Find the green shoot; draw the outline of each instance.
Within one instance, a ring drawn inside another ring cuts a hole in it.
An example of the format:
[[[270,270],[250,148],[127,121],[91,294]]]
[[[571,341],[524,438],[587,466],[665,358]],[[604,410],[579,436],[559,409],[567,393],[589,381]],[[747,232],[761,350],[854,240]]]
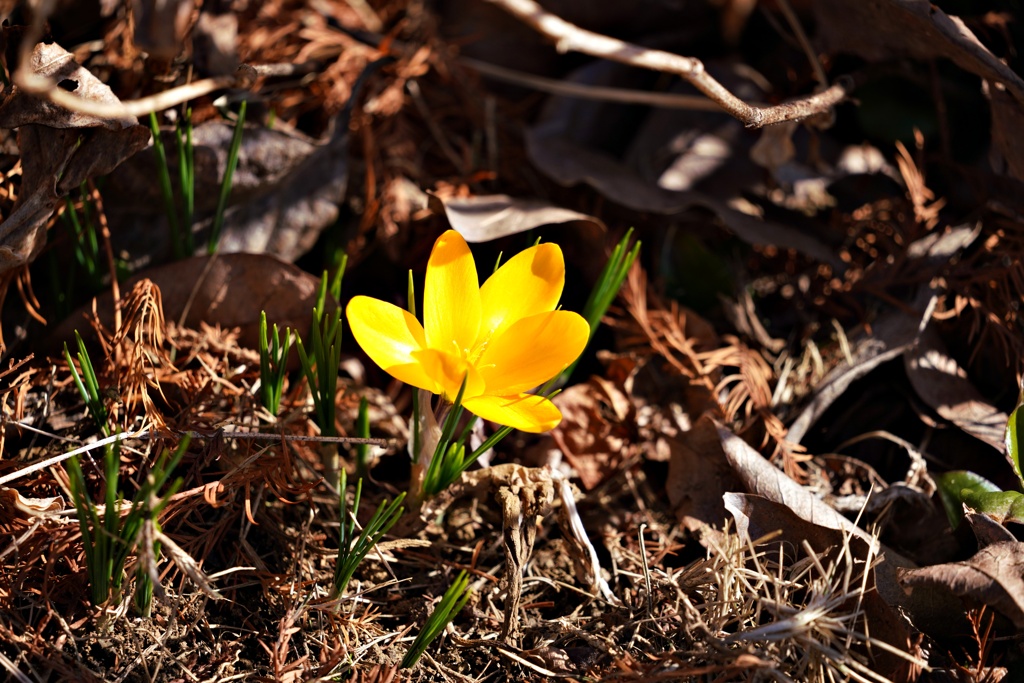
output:
[[[340,506],[342,517],[340,526],[338,555],[330,598],[337,599],[343,594],[355,571],[368,553],[395,524],[404,512],[403,501],[406,493],[402,493],[393,501],[383,501],[360,533],[356,535],[357,518],[361,501],[362,477],[357,481],[351,510],[346,501],[347,475],[343,469],[340,475]]]
[[[224,175],[221,185],[217,208],[214,217],[207,249],[208,254],[212,255],[217,252],[224,220],[224,215],[232,186],[233,176],[236,169],[242,140],[247,107],[247,100],[242,100],[238,116],[236,120]]]
[[[592,338],[605,314],[617,295],[634,262],[638,257],[642,242],[637,241],[630,250],[629,244],[633,231],[632,227],[615,247],[592,292],[583,310],[583,316],[590,325]]]
[[[467,456],[466,442],[477,419],[476,416],[471,417],[457,439],[454,433],[464,412],[462,401],[466,383],[465,379],[444,421],[440,438],[424,474],[419,495],[422,501],[439,494],[460,478],[463,472],[467,469],[484,453],[498,443],[514,430],[510,427],[502,427],[493,434],[482,444]]]
[[[171,231],[171,238],[173,254],[176,259],[181,259],[192,254],[191,225],[181,226],[178,219],[177,210],[166,152],[160,133],[160,126],[155,112],[150,112],[150,125],[153,138],[154,151],[157,158],[157,168],[158,178],[167,216]],[[179,160],[179,165],[184,160]]]
[[[273,325],[272,334],[268,335],[267,319],[265,311],[261,311],[260,326],[260,381],[263,404],[270,413],[276,416],[279,412],[284,383],[287,372],[287,359],[292,345],[292,331],[288,328],[284,329],[284,340],[282,344],[277,324]]]
[[[64,356],[80,394],[85,402],[89,412],[105,437],[111,435],[107,421],[108,413],[102,398],[96,374],[87,349],[80,335],[76,329],[75,333],[78,349],[77,357],[81,370],[81,374],[76,368],[65,342],[64,347]]]
[[[61,214],[66,223],[72,230],[75,239],[74,246],[74,254],[76,261],[81,269],[86,275],[90,289],[94,292],[101,290],[104,273],[104,265],[101,256],[97,229],[92,219],[87,205],[83,201],[83,215],[80,217],[72,199],[66,198],[66,210]]]
[[[411,668],[415,666],[427,648],[433,641],[459,613],[468,601],[472,594],[468,587],[469,577],[465,571],[461,571],[435,608],[422,629],[407,652],[400,665],[401,668]]]
[[[370,425],[368,407],[368,401],[365,397],[361,397],[356,422],[356,436],[367,440],[370,436]],[[357,471],[362,475],[366,473],[370,449],[370,444],[358,444],[356,447],[356,457]]]
[[[186,229],[187,233],[186,238],[187,246],[191,252],[191,227],[194,221],[195,178],[194,169],[194,157],[192,111],[189,107],[185,113],[184,120],[178,122],[175,138],[178,156],[179,180],[183,203],[182,210],[182,224]]]
[[[340,307],[336,307],[332,313],[326,313],[327,272],[325,270],[321,283],[310,333],[312,348],[312,357],[307,353],[301,338],[296,337],[296,343],[302,367],[313,396],[315,413],[322,434],[326,436],[337,436],[335,421],[335,395],[339,368],[342,332]]]
[[[301,339],[297,335],[296,343],[301,365],[313,398],[316,420],[322,435],[332,437],[338,436],[335,421],[335,398],[340,361],[342,333],[340,306],[336,306],[331,314],[326,312],[328,284],[328,273],[324,270],[310,332],[312,355],[308,354]],[[326,444],[321,450],[327,482],[334,487],[338,485],[339,456],[336,444]],[[347,259],[343,258],[336,277],[337,288],[340,292],[341,278]]]
[[[88,495],[85,476],[77,455],[67,460],[71,495],[76,509],[85,552],[86,566],[90,588],[90,600],[95,606],[120,604],[125,565],[130,554],[136,547],[140,529],[146,519],[155,520],[182,484],[180,477],[167,486],[170,474],[177,466],[188,447],[189,439],[186,435],[172,456],[167,450],[160,456],[136,493],[128,514],[122,518],[120,513],[123,497],[118,487],[120,460],[119,440],[106,446],[104,452],[104,511],[101,519],[99,508]],[[136,604],[147,612],[151,603],[152,583],[140,585],[145,595]]]
[[[582,314],[590,326],[590,340],[592,340],[605,314],[619,292],[632,266],[638,257],[642,242],[638,241],[629,249],[629,243],[633,233],[631,227],[613,250],[584,307]],[[568,380],[576,366],[578,360],[571,365],[557,378],[548,383],[540,392],[546,394],[545,390]]]

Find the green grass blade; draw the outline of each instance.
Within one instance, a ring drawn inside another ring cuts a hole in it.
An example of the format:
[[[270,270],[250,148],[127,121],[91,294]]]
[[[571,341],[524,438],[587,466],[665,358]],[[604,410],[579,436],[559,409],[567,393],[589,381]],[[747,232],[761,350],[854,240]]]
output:
[[[399,668],[413,668],[427,648],[445,628],[459,613],[468,601],[472,593],[468,588],[469,580],[467,573],[463,570],[459,574],[439,602],[402,660]]]
[[[157,175],[171,232],[172,251],[176,259],[181,259],[190,254],[186,249],[188,238],[183,237],[179,224],[174,196],[166,153],[160,133],[160,126],[155,112],[150,112],[150,125],[153,138],[154,151],[157,158]]]
[[[242,140],[247,107],[247,101],[242,99],[233,134],[224,175],[221,185],[217,208],[215,213],[210,237],[207,248],[208,254],[212,255],[217,252],[224,219],[224,215],[232,186],[233,176],[236,169]]]

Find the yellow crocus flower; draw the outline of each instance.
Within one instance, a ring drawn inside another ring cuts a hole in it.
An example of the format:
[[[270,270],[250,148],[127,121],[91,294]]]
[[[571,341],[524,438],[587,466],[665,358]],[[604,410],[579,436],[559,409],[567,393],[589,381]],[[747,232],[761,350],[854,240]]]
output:
[[[554,428],[562,418],[559,410],[545,397],[524,393],[561,373],[584,351],[591,328],[578,313],[555,310],[564,286],[565,270],[562,252],[556,244],[539,244],[512,257],[480,286],[474,259],[463,237],[451,229],[436,240],[427,267],[424,294],[423,325],[405,309],[367,296],[355,296],[348,304],[347,317],[352,334],[370,358],[393,377],[453,401],[464,381],[463,407],[482,418],[528,432],[542,432]]]

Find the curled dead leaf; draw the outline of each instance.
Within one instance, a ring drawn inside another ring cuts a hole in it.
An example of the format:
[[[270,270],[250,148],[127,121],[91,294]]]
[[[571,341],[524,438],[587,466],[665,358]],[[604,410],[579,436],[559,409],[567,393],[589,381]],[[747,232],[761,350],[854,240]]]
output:
[[[48,517],[64,508],[64,500],[60,497],[38,498],[31,497],[27,498],[22,496],[18,490],[7,487],[0,487],[0,510],[9,511],[17,511],[17,517],[22,519],[38,517],[44,518]]]
[[[452,228],[456,230],[469,242],[486,242],[547,225],[574,223],[582,233],[579,238],[589,240],[600,240],[605,229],[604,224],[598,219],[588,215],[559,207],[541,200],[519,199],[504,195],[442,198],[435,194],[429,193],[429,205],[432,211],[446,216]]]
[[[17,129],[22,163],[22,184],[11,214],[0,225],[0,276],[31,262],[46,242],[45,226],[60,200],[87,179],[108,173],[145,146],[150,136],[148,129],[138,124],[136,119],[104,119],[71,111],[25,92],[15,85],[7,91],[0,105],[0,128]],[[60,86],[87,100],[106,103],[120,103],[110,88],[74,61],[72,55],[55,43],[41,43],[33,48],[31,66],[36,73],[56,81]]]

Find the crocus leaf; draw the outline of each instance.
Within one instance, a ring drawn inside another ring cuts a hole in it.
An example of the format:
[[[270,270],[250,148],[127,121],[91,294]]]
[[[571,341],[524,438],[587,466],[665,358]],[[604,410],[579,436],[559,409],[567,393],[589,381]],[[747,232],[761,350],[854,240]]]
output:
[[[954,529],[958,527],[963,517],[963,504],[968,502],[966,497],[971,495],[976,503],[977,496],[986,493],[1002,493],[998,486],[983,477],[972,472],[959,470],[947,472],[939,475],[936,479],[939,494],[951,525]],[[979,512],[986,512],[972,504],[967,504]]]

